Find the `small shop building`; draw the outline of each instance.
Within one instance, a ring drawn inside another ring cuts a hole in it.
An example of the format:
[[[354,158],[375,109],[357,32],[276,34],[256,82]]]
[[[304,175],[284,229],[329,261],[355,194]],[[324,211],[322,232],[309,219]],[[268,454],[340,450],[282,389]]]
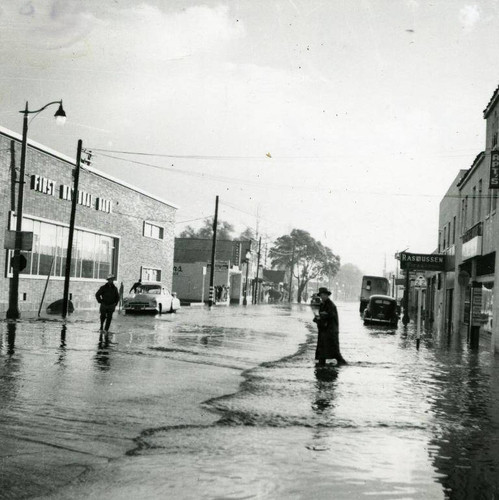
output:
[[[243,302],[245,294],[248,303],[252,302],[256,263],[251,240],[217,240],[216,247],[214,276],[213,283],[215,295],[214,299],[217,304],[238,304]],[[175,244],[173,278],[173,287],[179,299],[185,303],[202,303],[209,301],[212,245],[212,239],[194,238],[175,238]],[[252,252],[248,263],[245,259],[248,250]]]
[[[115,274],[117,286],[123,285],[125,295],[136,280],[160,282],[171,290],[173,266],[174,229],[177,206],[87,165],[81,165],[71,264],[70,299],[76,310],[98,307],[93,295],[109,274]],[[24,268],[20,271],[19,290],[19,311],[38,311],[43,296],[42,311],[53,301],[62,299],[67,252],[75,160],[29,140],[25,168],[22,231],[33,234],[30,249],[22,252],[26,260]],[[0,257],[2,273],[0,292],[0,312],[6,313],[9,305],[9,291],[12,274],[12,233],[16,228],[16,216],[21,146],[21,136],[0,126],[0,241],[4,250]]]

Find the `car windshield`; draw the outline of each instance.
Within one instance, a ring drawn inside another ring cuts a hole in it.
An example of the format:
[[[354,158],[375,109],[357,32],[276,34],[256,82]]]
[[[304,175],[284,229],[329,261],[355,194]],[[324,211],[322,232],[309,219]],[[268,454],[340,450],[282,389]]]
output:
[[[142,289],[143,293],[156,294],[160,294],[161,292],[161,285],[142,285]]]

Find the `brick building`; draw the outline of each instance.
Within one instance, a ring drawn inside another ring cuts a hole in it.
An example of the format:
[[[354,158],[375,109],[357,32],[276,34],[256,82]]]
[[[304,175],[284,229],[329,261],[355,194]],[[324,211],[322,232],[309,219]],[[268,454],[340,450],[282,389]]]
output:
[[[116,273],[118,287],[122,281],[126,292],[139,277],[148,281],[160,281],[171,290],[173,265],[174,230],[176,206],[84,164],[80,173],[72,259],[70,297],[76,309],[96,307],[94,293],[109,273]],[[27,260],[27,267],[21,271],[19,285],[19,307],[21,311],[38,311],[48,275],[51,275],[45,297],[44,306],[62,298],[72,194],[74,160],[29,140],[26,159],[22,231],[33,232],[33,246],[31,251],[23,253]],[[0,243],[5,249],[6,230],[16,230],[17,191],[20,159],[21,137],[15,133],[0,127]],[[8,309],[10,279],[12,272],[10,260],[13,251],[5,250],[0,255],[2,274],[0,292],[0,313]]]

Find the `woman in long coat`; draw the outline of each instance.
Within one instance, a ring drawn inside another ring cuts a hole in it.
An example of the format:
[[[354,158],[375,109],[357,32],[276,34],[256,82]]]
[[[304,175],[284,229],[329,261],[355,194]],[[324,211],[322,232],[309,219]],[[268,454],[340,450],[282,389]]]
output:
[[[338,364],[347,364],[340,351],[339,340],[339,321],[337,309],[335,305],[329,297],[331,293],[326,287],[320,287],[318,293],[321,299],[319,311],[313,321],[317,323],[318,329],[318,338],[315,357],[319,365],[325,365],[327,359],[336,359]]]

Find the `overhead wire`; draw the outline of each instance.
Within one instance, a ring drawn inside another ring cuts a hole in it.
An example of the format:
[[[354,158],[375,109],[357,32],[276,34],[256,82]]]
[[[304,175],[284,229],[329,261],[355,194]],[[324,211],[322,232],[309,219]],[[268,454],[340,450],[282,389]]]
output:
[[[264,161],[275,160],[328,160],[340,158],[348,158],[362,156],[358,154],[354,155],[350,154],[337,154],[325,156],[295,155],[274,155],[267,153],[260,155],[183,155],[167,153],[160,153],[136,151],[117,150],[102,148],[91,148],[93,152],[120,154],[139,156],[160,157],[178,159],[203,160],[260,160]],[[467,149],[456,149],[455,152],[447,152],[450,154],[436,154],[435,157],[455,158],[468,156],[475,152]],[[411,155],[418,157],[418,155],[414,155],[414,151],[400,151],[390,155],[395,157]],[[366,152],[365,155],[370,156],[373,154],[380,156],[378,152]],[[426,157],[430,155],[422,155]]]
[[[96,155],[132,164],[154,168],[159,170],[168,171],[178,174],[233,184],[259,187],[263,189],[275,188],[278,189],[302,190],[316,192],[320,190],[330,194],[351,195],[369,195],[386,197],[387,195],[399,197],[406,197],[411,198],[415,197],[434,198],[443,198],[441,194],[392,192],[368,190],[353,190],[345,189],[341,190],[337,189],[333,189],[324,185],[310,186],[284,184],[280,184],[264,181],[260,182],[237,178],[233,177],[210,174],[203,172],[188,171],[188,170],[165,166],[124,158],[102,153],[100,155]],[[450,195],[450,197],[459,197],[459,195]],[[484,198],[488,195],[482,195]]]

